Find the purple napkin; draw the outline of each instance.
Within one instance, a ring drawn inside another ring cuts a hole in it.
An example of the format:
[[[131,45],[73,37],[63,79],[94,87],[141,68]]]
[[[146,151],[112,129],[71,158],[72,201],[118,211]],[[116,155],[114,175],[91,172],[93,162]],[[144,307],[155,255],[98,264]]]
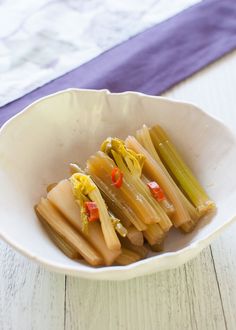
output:
[[[131,91],[138,91],[156,95],[161,93],[183,80],[222,56],[236,48],[236,0],[206,0],[147,30],[125,42],[113,48],[74,70],[13,102],[0,108],[0,126],[12,116],[37,99],[60,90],[72,87],[83,88],[102,89],[106,88],[113,92]]]

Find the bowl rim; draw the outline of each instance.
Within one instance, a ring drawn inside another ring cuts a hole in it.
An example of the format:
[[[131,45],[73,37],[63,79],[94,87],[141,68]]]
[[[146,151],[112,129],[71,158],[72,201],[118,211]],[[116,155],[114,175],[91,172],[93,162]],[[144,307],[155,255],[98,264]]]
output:
[[[87,269],[80,269],[80,262],[75,267],[71,266],[66,266],[60,262],[54,262],[45,258],[35,255],[21,245],[15,242],[5,233],[0,229],[0,238],[3,240],[16,250],[26,257],[44,266],[48,269],[56,272],[75,276],[97,280],[109,279],[112,280],[118,280],[129,279],[149,273],[149,274],[163,270],[174,268],[184,263],[192,258],[205,247],[209,245],[212,241],[215,238],[227,227],[236,220],[236,214],[231,218],[227,220],[222,224],[218,226],[211,234],[206,235],[200,239],[179,250],[171,252],[165,252],[161,254],[155,255],[126,266],[109,266],[96,268],[88,266]],[[98,90],[90,89],[69,88],[51,94],[38,99],[33,102],[5,122],[0,129],[0,140],[2,134],[12,122],[24,116],[33,110],[33,106],[46,99],[52,98],[58,95],[70,92],[92,92],[119,95],[125,95],[132,94],[141,97],[145,97],[162,100],[174,104],[183,104],[191,107],[190,112],[194,109],[201,112],[201,114],[211,119],[222,126],[229,134],[236,144],[236,136],[228,126],[224,122],[213,115],[207,113],[203,110],[193,103],[161,96],[148,95],[143,93],[131,91],[116,93],[111,93],[109,90],[105,89]],[[156,268],[159,260],[166,259],[167,264],[172,258],[176,258],[176,261],[173,266],[163,267],[163,269]],[[149,268],[148,272],[140,271],[140,274],[135,272],[144,265],[153,263],[151,270]],[[180,258],[181,256],[188,255],[190,256],[186,258]],[[121,274],[126,274],[125,278]]]

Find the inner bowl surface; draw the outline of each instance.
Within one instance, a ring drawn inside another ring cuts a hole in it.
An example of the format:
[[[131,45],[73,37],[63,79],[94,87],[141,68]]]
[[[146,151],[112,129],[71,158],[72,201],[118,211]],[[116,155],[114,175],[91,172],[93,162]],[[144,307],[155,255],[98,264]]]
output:
[[[227,127],[192,104],[174,101],[160,97],[154,97],[132,92],[112,94],[105,90],[100,91],[71,89],[54,94],[35,102],[3,126],[0,133],[0,233],[1,237],[25,255],[49,267],[54,270],[87,278],[98,279],[120,280],[175,267],[187,261],[208,245],[215,236],[235,218],[236,182],[235,175],[236,153],[236,140]],[[164,253],[158,254],[129,266],[94,268],[82,263],[68,259],[50,240],[35,215],[33,207],[45,193],[48,183],[59,181],[69,175],[68,166],[69,162],[78,162],[83,165],[88,157],[98,149],[102,141],[108,136],[116,136],[122,138],[133,134],[144,123],[148,125],[160,124],[169,132],[178,148],[211,197],[217,203],[217,211],[213,218],[204,218],[193,233],[185,235],[173,230],[166,240]]]

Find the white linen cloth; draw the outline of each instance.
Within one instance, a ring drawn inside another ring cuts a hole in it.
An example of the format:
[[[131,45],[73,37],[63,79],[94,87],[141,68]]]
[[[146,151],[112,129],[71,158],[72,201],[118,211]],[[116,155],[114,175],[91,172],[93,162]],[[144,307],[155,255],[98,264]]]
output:
[[[126,40],[140,32],[166,19],[199,1],[200,0],[145,0],[141,1],[133,0],[118,1],[114,0],[43,0],[39,1],[31,0],[0,0],[0,106],[20,97],[86,62],[112,47]]]

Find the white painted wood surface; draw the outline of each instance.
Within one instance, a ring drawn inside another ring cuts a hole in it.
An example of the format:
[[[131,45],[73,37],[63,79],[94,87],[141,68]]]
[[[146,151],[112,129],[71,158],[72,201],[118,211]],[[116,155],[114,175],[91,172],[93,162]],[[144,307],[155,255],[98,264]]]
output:
[[[51,273],[39,266],[32,263],[14,251],[3,242],[0,243],[0,330],[58,329],[101,330],[106,329],[150,330],[154,329],[167,330],[187,330],[191,329],[208,330],[236,329],[236,225],[233,225],[218,239],[195,259],[180,268],[124,282],[101,282],[84,280]],[[210,113],[220,118],[236,131],[236,51],[213,64],[171,90],[165,95],[178,99],[188,100],[196,103]]]
[[[65,276],[57,274],[50,273],[42,267],[35,264],[17,253],[4,243],[0,241],[0,330],[24,330],[43,329],[41,330],[54,329],[60,330],[64,329],[64,307],[65,285]]]

